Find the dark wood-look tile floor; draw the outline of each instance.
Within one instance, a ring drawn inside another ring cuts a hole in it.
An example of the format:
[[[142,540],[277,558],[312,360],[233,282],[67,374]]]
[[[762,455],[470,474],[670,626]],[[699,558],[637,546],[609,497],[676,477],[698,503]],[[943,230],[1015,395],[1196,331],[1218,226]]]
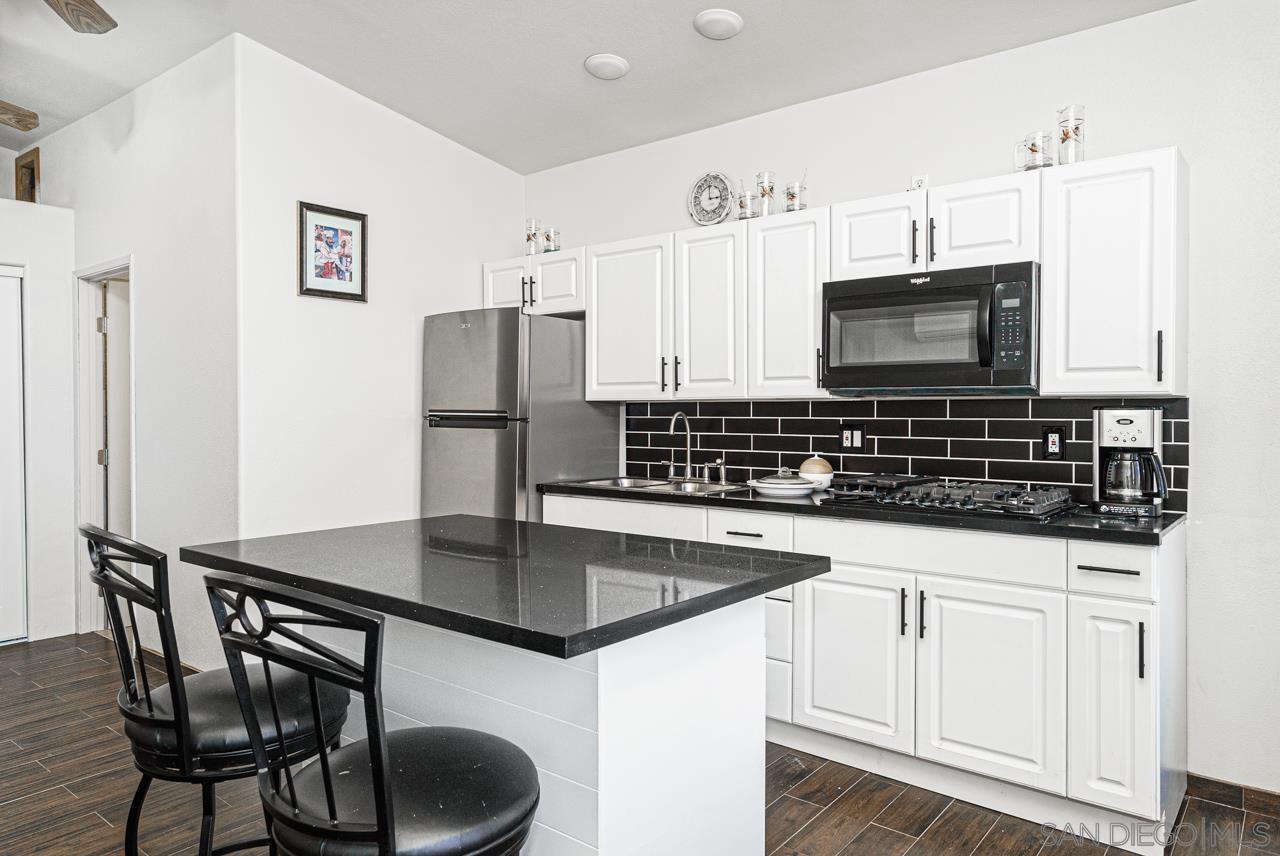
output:
[[[122,853],[125,818],[138,778],[114,703],[120,680],[109,641],[97,635],[80,635],[0,647],[0,854],[8,856],[100,856]],[[1037,824],[770,743],[766,748],[767,852],[771,856],[1122,856],[1123,851],[1072,838],[1048,840]],[[1227,803],[1188,798],[1172,856],[1280,856],[1280,820],[1266,813],[1278,807],[1228,794]],[[198,786],[156,781],[152,786],[142,818],[140,844],[146,856],[195,854],[201,804]],[[262,814],[253,780],[245,779],[218,786],[218,844],[263,835]],[[163,674],[152,669],[152,680],[163,682]],[[265,850],[243,852],[261,856]]]
[[[123,853],[124,826],[132,797],[139,779],[114,701],[121,682],[110,641],[92,633],[0,647],[0,854],[7,856],[99,856]],[[141,823],[140,846],[145,855],[196,854],[201,808],[199,786],[155,781],[150,789]],[[261,805],[252,779],[219,785],[216,845],[264,835]],[[149,670],[154,685],[166,680],[160,671]],[[242,852],[263,856],[265,849]]]

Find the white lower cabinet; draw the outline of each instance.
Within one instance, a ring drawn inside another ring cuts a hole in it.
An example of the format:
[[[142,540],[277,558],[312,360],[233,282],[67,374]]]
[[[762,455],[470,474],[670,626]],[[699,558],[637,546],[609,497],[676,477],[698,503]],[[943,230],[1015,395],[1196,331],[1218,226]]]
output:
[[[1060,794],[1066,793],[1066,594],[1014,586],[921,576],[916,580],[923,624],[917,628],[916,713],[916,756]]]
[[[1089,597],[1070,596],[1068,642],[1071,652],[1069,686],[1069,718],[1072,724],[1069,766],[1068,797],[1145,817],[1159,817],[1158,674],[1155,609],[1152,605]]]
[[[635,502],[552,495],[543,498],[543,523],[626,533],[700,541],[706,538],[706,510],[702,508],[665,504]]]
[[[792,664],[766,658],[765,663],[766,712],[767,717],[787,722],[792,722]]]
[[[802,725],[906,753],[912,753],[914,741],[914,696],[915,644],[911,606],[915,600],[914,575],[869,569],[845,563],[833,563],[832,572],[793,587],[796,622],[794,661],[797,676],[794,689],[793,722]]]

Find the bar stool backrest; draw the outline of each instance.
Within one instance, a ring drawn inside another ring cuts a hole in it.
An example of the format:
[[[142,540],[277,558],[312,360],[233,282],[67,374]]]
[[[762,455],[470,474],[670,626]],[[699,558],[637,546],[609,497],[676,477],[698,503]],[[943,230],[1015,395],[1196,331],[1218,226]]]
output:
[[[90,578],[102,593],[123,684],[123,716],[145,723],[174,728],[180,749],[180,773],[189,774],[194,768],[186,695],[171,609],[166,555],[150,547],[87,523],[79,527],[80,534],[86,538],[91,563]],[[169,688],[172,712],[157,712],[153,700],[153,689],[148,673],[139,631],[137,607],[152,613],[157,627],[162,665]],[[150,570],[150,585],[121,565],[144,566]]]
[[[377,844],[380,854],[393,854],[395,841],[389,767],[381,695],[381,672],[384,618],[381,614],[298,589],[219,570],[205,575],[206,586],[253,749],[260,794],[271,821],[329,840]],[[317,752],[326,803],[326,817],[316,816],[299,804],[294,782],[294,768],[281,741],[267,745],[250,691],[245,662],[246,655],[261,660],[276,735],[282,734],[276,689],[272,679],[273,665],[307,675]],[[373,823],[343,819],[336,797],[322,722],[317,682],[323,680],[359,693],[363,696],[375,814]],[[342,637],[342,648],[319,640],[317,635],[327,640]],[[348,656],[342,650],[358,652],[359,661]],[[278,767],[283,776],[271,774],[271,767]]]

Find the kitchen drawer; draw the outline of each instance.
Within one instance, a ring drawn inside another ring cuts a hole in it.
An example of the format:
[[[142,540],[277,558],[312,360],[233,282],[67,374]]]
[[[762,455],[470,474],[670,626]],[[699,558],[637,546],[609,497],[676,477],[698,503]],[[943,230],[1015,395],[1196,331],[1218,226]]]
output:
[[[1158,548],[1138,545],[1112,544],[1073,540],[1069,542],[1068,559],[1069,587],[1073,591],[1155,600],[1157,591],[1156,570]]]
[[[765,615],[766,656],[774,660],[792,663],[792,606],[790,602],[766,599]]]
[[[791,552],[793,541],[793,519],[791,515],[709,509],[707,513],[707,540],[714,543],[728,544]]]
[[[795,551],[829,556],[834,560],[865,566],[925,573],[971,577],[1001,582],[1066,589],[1067,539],[957,530],[949,528],[853,521],[836,521],[797,517],[795,523]]]
[[[786,722],[792,722],[792,664],[766,658],[765,664],[766,716]]]
[[[698,541],[705,541],[706,511],[701,508],[688,506],[609,499],[601,499],[572,496],[551,495],[544,497],[543,516],[544,523],[616,532]]]

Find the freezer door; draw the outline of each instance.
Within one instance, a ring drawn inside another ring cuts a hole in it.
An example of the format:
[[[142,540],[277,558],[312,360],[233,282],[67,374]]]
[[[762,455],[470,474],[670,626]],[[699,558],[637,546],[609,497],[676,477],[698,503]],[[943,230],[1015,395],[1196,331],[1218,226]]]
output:
[[[422,500],[423,516],[465,513],[498,518],[523,518],[523,513],[517,515],[519,486],[519,452],[524,428],[523,423],[499,417],[454,416],[441,414],[424,419],[423,440]]]
[[[523,316],[518,308],[497,308],[450,313],[426,317],[424,330],[423,397],[424,416],[437,412],[469,412],[504,413],[513,419],[527,415],[521,402],[522,332]]]

